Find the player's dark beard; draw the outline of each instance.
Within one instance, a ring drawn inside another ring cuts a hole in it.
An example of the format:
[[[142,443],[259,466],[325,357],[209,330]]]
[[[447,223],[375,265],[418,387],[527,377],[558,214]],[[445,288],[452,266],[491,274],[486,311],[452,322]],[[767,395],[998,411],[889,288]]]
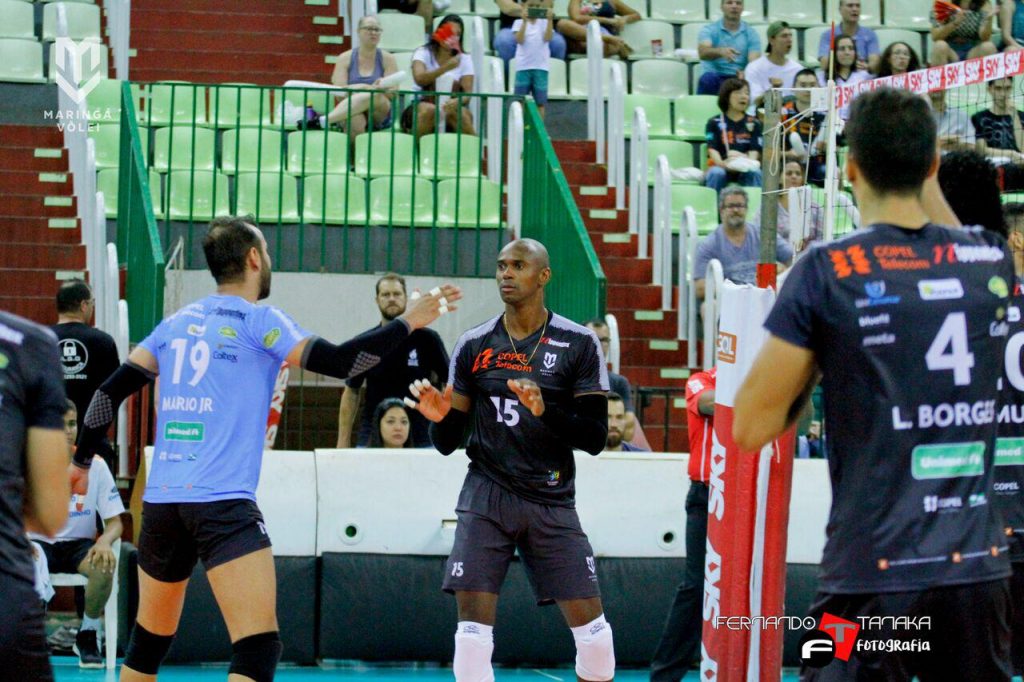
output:
[[[270,295],[271,289],[271,272],[270,265],[266,258],[261,255],[262,267],[260,274],[258,300],[266,299]]]

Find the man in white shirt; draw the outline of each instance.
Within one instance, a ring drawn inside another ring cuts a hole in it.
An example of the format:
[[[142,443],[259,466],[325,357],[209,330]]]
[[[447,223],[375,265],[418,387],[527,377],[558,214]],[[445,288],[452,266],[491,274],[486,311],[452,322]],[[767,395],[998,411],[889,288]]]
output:
[[[764,93],[771,88],[791,87],[797,72],[801,71],[803,67],[800,63],[788,57],[794,42],[794,34],[786,21],[776,21],[767,28],[768,45],[766,54],[751,62],[745,73],[746,79],[750,85],[752,106],[751,111],[763,105]]]
[[[52,538],[36,533],[29,533],[29,537],[38,544],[44,554],[50,573],[78,573],[89,578],[85,591],[85,610],[74,648],[80,659],[79,666],[85,668],[103,668],[104,660],[100,654],[99,635],[100,615],[112,589],[113,573],[116,563],[111,544],[122,535],[123,528],[120,516],[125,510],[111,472],[102,457],[95,457],[90,472],[86,496],[71,494],[68,519],[64,527]],[[74,404],[69,400],[64,422],[69,445],[73,448],[77,431],[77,414]],[[104,520],[104,532],[96,538],[96,514]]]

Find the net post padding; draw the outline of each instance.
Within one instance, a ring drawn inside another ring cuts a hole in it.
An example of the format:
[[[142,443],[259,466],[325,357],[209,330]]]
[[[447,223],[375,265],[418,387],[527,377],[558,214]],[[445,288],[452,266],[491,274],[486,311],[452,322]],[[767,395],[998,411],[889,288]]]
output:
[[[784,615],[785,562],[794,439],[793,429],[787,432],[760,457],[755,453],[740,452],[732,438],[734,398],[768,333],[761,327],[774,301],[775,291],[725,283],[722,294],[722,313],[718,341],[718,369],[709,500],[707,552],[703,601],[703,628],[700,679],[705,682],[780,681],[784,628],[766,628],[752,639],[749,628],[730,629],[717,619],[730,616],[775,617]],[[751,587],[758,590],[752,600]]]

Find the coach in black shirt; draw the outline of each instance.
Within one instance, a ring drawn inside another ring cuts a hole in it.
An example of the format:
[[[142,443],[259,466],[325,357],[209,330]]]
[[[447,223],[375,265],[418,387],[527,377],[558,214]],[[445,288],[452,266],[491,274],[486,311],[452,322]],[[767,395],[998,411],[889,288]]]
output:
[[[63,429],[63,417],[66,406],[64,390],[61,380],[55,338],[49,330],[16,316],[0,311],[0,434],[0,537],[0,677],[8,681],[52,680],[43,620],[44,612],[34,589],[32,551],[25,533],[26,528],[53,536],[59,531],[67,518],[70,494],[67,472],[68,448]]]

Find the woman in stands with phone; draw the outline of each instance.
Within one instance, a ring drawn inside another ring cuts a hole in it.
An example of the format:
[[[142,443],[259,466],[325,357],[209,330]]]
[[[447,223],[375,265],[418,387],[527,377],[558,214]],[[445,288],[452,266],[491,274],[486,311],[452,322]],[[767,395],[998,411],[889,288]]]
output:
[[[427,44],[417,49],[413,54],[411,66],[415,90],[426,91],[436,91],[438,79],[450,72],[454,78],[451,91],[452,97],[442,106],[447,129],[471,135],[476,134],[467,100],[460,103],[456,95],[460,93],[472,93],[474,84],[474,70],[472,60],[463,50],[462,41],[464,26],[462,19],[456,15],[447,15],[441,21]],[[433,95],[418,96],[403,112],[401,120],[402,129],[407,132],[415,132],[416,137],[435,132],[437,125],[436,103]]]
[[[381,80],[397,72],[396,60],[392,54],[378,47],[383,30],[376,16],[367,14],[358,22],[359,48],[341,53],[332,76],[332,85],[366,92],[353,92],[339,100],[333,110],[326,115],[320,115],[312,107],[308,107],[304,118],[298,122],[299,129],[320,129],[332,124],[337,125],[354,137],[371,129],[376,130],[388,127],[392,120],[392,92],[381,84]]]

